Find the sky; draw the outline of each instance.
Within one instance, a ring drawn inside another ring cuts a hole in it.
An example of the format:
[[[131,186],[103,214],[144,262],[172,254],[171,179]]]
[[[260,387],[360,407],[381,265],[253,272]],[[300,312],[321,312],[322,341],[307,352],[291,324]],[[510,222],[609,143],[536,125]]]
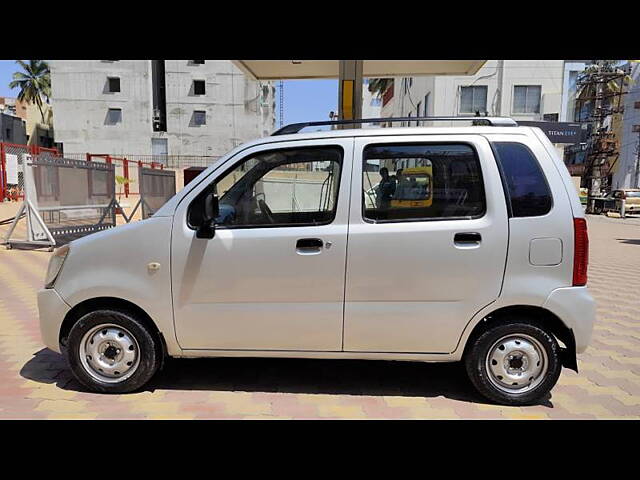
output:
[[[0,60],[0,97],[13,97],[17,96],[17,90],[13,90],[9,89],[8,84],[12,81],[12,77],[13,73],[19,69],[18,65],[16,64],[14,60]]]
[[[337,110],[338,82],[336,78],[331,80],[292,80],[284,81],[284,124],[308,121],[329,120],[329,112]],[[20,68],[13,60],[0,60],[0,96],[13,97],[17,96],[18,91],[9,89],[8,85],[12,79],[12,74]],[[276,81],[276,127],[280,126],[279,112],[280,84]]]

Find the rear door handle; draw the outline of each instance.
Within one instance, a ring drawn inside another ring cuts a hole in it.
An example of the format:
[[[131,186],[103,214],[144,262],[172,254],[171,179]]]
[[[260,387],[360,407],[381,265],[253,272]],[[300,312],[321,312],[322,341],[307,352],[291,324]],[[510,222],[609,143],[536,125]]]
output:
[[[481,241],[481,235],[476,232],[462,232],[460,233],[456,233],[454,237],[454,244],[462,246],[467,246],[479,244]]]
[[[296,252],[300,254],[316,254],[321,252],[324,245],[323,240],[318,238],[305,238],[301,239],[298,239],[296,243]]]

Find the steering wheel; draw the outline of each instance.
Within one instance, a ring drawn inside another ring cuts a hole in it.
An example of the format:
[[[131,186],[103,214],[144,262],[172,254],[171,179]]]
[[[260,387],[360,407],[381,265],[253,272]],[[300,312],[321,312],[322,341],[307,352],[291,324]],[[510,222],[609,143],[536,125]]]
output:
[[[273,220],[272,212],[268,205],[266,203],[264,199],[258,199],[258,205],[262,214],[266,217],[271,224],[275,223],[274,218]]]

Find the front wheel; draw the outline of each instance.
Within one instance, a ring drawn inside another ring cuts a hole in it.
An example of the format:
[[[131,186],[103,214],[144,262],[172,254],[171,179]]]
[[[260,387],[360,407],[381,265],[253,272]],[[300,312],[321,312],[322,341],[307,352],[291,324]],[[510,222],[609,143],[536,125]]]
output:
[[[560,375],[561,365],[559,357],[560,347],[553,336],[537,326],[529,323],[518,322],[495,326],[482,334],[470,345],[465,358],[466,369],[472,383],[482,395],[495,402],[507,405],[528,405],[540,401],[555,385]]]
[[[68,339],[68,358],[71,369],[78,381],[91,390],[104,393],[122,393],[134,391],[146,384],[158,369],[162,352],[157,342],[144,324],[128,312],[108,309],[101,309],[89,313],[80,318],[71,329]]]

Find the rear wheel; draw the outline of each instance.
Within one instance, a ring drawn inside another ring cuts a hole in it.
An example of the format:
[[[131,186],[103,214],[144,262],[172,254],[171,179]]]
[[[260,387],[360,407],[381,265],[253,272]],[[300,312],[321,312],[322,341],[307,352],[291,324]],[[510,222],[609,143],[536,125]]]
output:
[[[536,325],[524,322],[514,322],[493,327],[482,334],[470,345],[465,358],[466,369],[472,383],[481,394],[495,402],[508,405],[526,405],[538,402],[551,390],[558,380],[561,368],[559,357],[560,348],[554,337]]]
[[[90,390],[107,393],[121,393],[133,391],[141,387],[150,380],[159,367],[162,351],[157,341],[144,324],[128,312],[106,309],[101,309],[87,314],[80,318],[71,329],[68,339],[68,357],[70,366],[77,379]]]

